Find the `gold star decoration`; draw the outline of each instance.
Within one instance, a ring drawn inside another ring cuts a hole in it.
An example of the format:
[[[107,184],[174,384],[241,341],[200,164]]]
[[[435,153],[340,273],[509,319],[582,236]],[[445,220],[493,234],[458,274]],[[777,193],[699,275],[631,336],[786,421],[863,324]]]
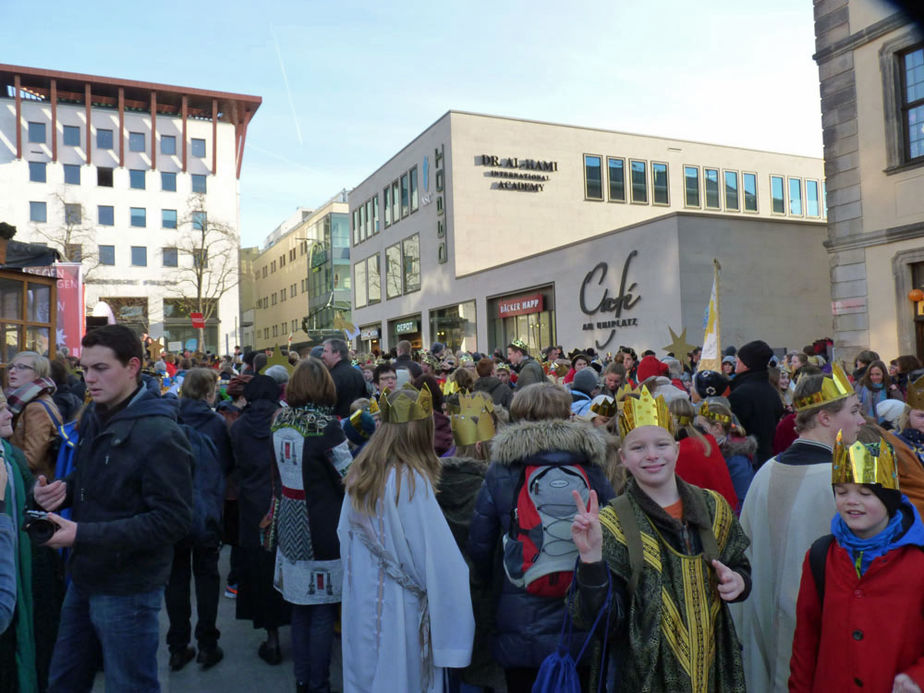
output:
[[[262,376],[267,369],[275,365],[281,365],[291,374],[294,370],[294,366],[289,361],[287,356],[288,352],[283,352],[277,344],[273,349],[273,354],[267,361],[266,365],[259,372]]]
[[[696,348],[696,345],[689,344],[686,340],[686,328],[683,329],[679,336],[669,327],[672,343],[662,347],[665,351],[674,354],[674,357],[683,362],[688,354]]]
[[[160,358],[160,353],[164,348],[159,339],[151,342],[148,346],[149,353],[152,360],[156,361]]]

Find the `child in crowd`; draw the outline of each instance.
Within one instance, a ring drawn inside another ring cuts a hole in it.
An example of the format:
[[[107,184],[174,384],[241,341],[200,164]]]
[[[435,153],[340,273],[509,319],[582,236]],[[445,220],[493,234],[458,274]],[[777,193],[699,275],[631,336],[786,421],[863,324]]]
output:
[[[752,436],[747,436],[727,405],[714,398],[705,401],[700,405],[695,423],[700,426],[716,440],[729,472],[738,501],[737,513],[740,509],[754,475],[754,458],[757,448],[756,439]]]

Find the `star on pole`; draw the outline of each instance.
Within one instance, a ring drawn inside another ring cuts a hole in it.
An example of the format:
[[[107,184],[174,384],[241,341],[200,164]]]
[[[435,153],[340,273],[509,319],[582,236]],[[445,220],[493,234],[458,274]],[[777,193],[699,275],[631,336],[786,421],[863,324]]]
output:
[[[686,328],[683,329],[679,336],[669,327],[672,343],[661,348],[670,353],[673,353],[675,358],[682,361],[686,356],[696,348],[696,345],[689,344],[686,340]]]

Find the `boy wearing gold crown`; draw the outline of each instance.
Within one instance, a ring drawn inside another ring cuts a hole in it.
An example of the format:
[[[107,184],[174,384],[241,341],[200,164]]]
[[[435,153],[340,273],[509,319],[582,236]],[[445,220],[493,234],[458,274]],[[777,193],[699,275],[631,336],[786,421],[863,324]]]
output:
[[[782,453],[763,464],[754,476],[743,505],[740,520],[751,541],[749,556],[754,575],[753,593],[747,602],[733,607],[732,612],[743,646],[745,673],[749,691],[786,691],[795,623],[795,611],[803,557],[812,542],[828,532],[829,520],[835,509],[830,489],[831,464],[834,444],[839,430],[847,443],[853,444],[859,427],[864,423],[857,396],[840,366],[835,364],[831,375],[805,375],[800,379],[794,394],[798,439]]]
[[[920,693],[924,682],[924,530],[919,513],[900,490],[894,449],[874,432],[876,442],[847,445],[839,435],[835,448],[831,479],[837,511],[831,522],[831,534],[818,540],[804,559],[797,609],[797,622],[792,654],[789,690],[801,693],[863,689],[899,693]]]
[[[746,599],[750,588],[750,568],[744,552],[749,542],[727,502],[717,493],[684,483],[674,472],[678,455],[670,414],[662,397],[654,399],[644,387],[640,399],[628,398],[618,420],[622,438],[621,459],[632,476],[625,493],[598,512],[596,494],[592,492],[587,508],[576,496],[577,510],[572,526],[572,537],[581,554],[577,574],[576,626],[592,624],[600,608],[604,606],[610,585],[608,649],[595,676],[602,677],[608,691],[745,691],[738,638],[725,603]]]

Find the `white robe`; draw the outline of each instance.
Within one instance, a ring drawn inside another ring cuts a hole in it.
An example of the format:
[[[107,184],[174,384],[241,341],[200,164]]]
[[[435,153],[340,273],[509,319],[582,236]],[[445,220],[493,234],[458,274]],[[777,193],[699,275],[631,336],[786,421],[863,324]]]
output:
[[[805,554],[816,539],[830,533],[831,519],[836,511],[831,482],[831,464],[790,465],[778,463],[775,458],[766,462],[757,472],[749,488],[739,521],[752,542],[747,552],[751,564],[752,590],[746,601],[729,605],[743,649],[743,660],[748,691],[758,693],[787,692],[791,653],[796,621],[796,606]]]
[[[389,474],[378,514],[371,518],[355,511],[349,498],[343,503],[338,530],[344,574],[342,596],[342,639],[344,691],[443,691],[443,668],[462,668],[470,663],[474,631],[474,622],[470,594],[468,568],[456,544],[428,481],[416,472],[414,493],[411,500],[407,470],[403,473],[399,501],[395,503],[396,492],[395,473],[393,469]],[[357,536],[360,531],[353,523],[366,521],[375,538],[399,563],[403,572],[426,591],[429,608],[429,634],[432,651],[429,687],[422,684],[423,649],[420,642],[419,624],[422,611],[420,599],[382,570],[380,562]]]

